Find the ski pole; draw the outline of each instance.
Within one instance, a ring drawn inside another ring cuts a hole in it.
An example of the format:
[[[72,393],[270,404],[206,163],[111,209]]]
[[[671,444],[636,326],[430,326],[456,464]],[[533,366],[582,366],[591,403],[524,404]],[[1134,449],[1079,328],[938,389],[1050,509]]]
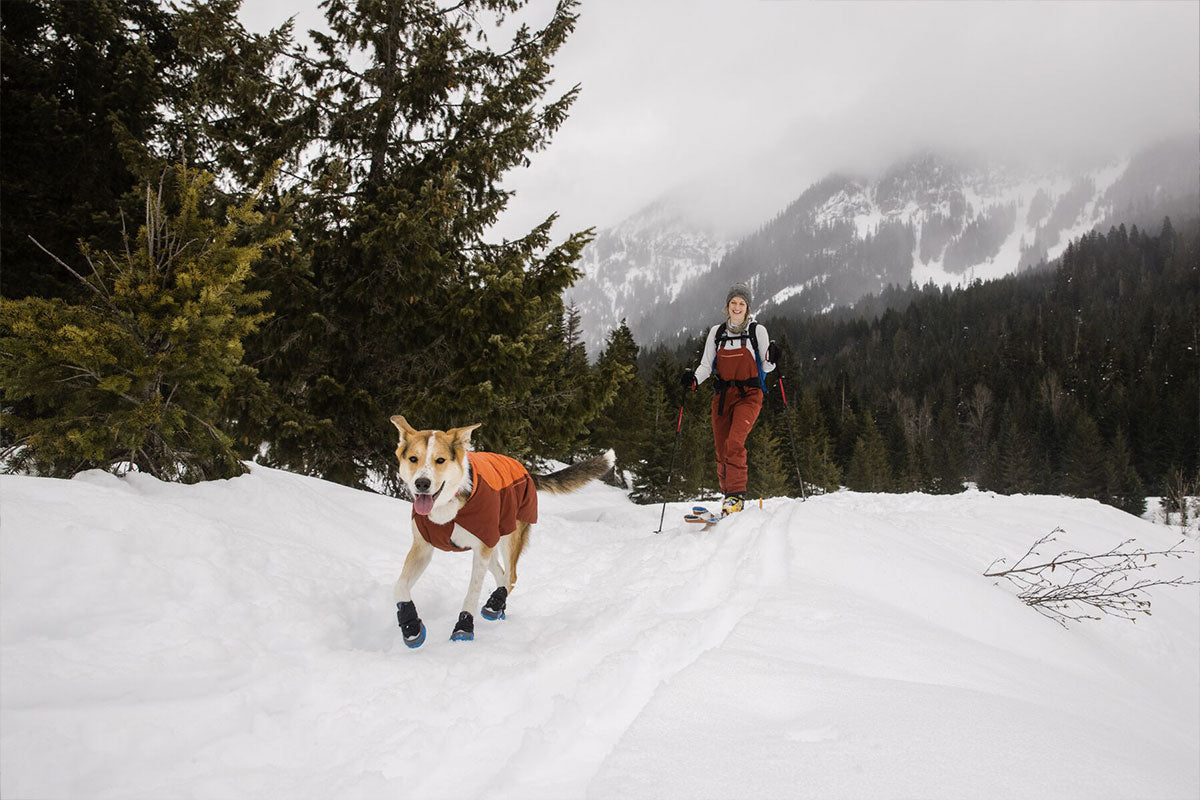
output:
[[[679,435],[681,428],[683,413],[686,402],[686,391],[678,413],[677,424],[674,440],[673,450],[667,480],[666,487],[669,488],[678,447]],[[661,533],[667,502],[668,501],[664,498],[659,528],[654,533]]]
[[[784,415],[787,423],[793,458],[795,468],[800,487],[802,501],[807,500],[805,485],[801,475],[795,441],[794,433],[788,409],[788,404],[782,374],[778,378],[778,384],[781,396],[784,406]]]

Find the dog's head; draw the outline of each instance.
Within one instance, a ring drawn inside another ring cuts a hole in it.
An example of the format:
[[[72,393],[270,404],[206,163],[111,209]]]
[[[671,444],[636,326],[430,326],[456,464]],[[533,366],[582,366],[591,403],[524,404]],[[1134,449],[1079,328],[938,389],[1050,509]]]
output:
[[[397,415],[390,418],[399,431],[399,442],[396,452],[399,464],[399,474],[414,498],[414,512],[427,516],[435,506],[451,502],[466,478],[467,472],[466,453],[469,447],[471,433],[481,425],[477,424],[443,431],[414,429],[403,416]]]

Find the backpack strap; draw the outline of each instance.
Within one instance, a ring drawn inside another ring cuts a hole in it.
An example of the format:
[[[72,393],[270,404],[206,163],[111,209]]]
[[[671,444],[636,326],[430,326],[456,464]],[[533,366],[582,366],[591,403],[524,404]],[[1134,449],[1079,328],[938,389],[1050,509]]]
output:
[[[752,320],[746,332],[736,335],[727,335],[727,327],[724,321],[717,328],[715,338],[716,351],[711,370],[714,383],[714,393],[722,394],[717,416],[723,415],[724,405],[724,391],[731,387],[736,387],[744,394],[745,388],[749,386],[757,386],[766,395],[768,391],[765,379],[762,358],[759,352],[756,333],[758,325],[757,321]],[[757,370],[757,378],[744,381],[732,381],[726,382],[721,379],[717,370],[717,360],[724,343],[735,339],[744,340],[748,338],[755,358]]]

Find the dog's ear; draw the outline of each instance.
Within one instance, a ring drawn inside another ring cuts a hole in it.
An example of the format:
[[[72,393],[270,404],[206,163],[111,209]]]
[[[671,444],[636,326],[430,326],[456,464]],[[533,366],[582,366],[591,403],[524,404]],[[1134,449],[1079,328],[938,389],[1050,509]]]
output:
[[[465,448],[469,445],[472,432],[477,428],[481,427],[481,423],[477,423],[468,426],[452,429],[446,432],[461,446]]]
[[[407,421],[402,415],[395,415],[389,418],[399,431],[402,439],[417,432]]]

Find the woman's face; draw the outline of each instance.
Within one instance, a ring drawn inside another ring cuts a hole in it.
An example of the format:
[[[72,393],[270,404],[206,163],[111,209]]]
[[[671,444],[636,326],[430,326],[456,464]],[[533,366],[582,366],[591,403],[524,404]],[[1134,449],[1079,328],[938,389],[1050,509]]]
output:
[[[736,324],[742,322],[747,314],[748,308],[746,301],[741,296],[736,296],[730,299],[727,308],[728,317]]]

